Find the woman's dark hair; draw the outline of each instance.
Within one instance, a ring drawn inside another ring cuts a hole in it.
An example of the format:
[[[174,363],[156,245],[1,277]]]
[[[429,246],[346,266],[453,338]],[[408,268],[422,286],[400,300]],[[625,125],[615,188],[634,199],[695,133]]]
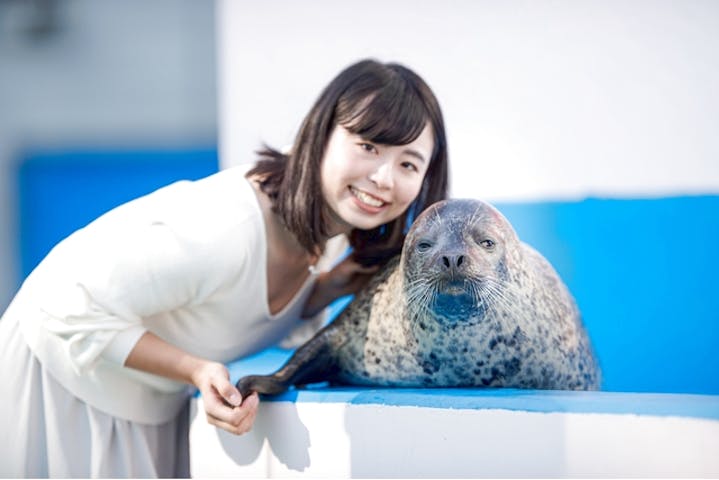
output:
[[[301,245],[314,255],[322,247],[328,232],[326,221],[326,206],[321,187],[321,164],[330,135],[337,124],[371,142],[390,145],[404,145],[412,142],[420,135],[427,124],[431,126],[434,138],[434,148],[421,189],[415,201],[398,219],[371,230],[353,229],[349,239],[357,261],[365,265],[382,263],[401,250],[406,232],[412,220],[429,205],[446,197],[448,186],[448,158],[445,129],[440,107],[432,91],[418,75],[404,66],[393,63],[386,64],[367,59],[349,66],[329,83],[303,121],[290,152],[285,154],[266,146],[258,152],[260,160],[247,176],[258,176],[262,190],[273,200],[275,209],[288,229],[293,232]]]

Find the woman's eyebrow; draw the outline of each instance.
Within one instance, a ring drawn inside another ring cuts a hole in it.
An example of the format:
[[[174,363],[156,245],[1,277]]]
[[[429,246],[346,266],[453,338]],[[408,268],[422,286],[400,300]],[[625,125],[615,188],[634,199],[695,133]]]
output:
[[[409,148],[408,148],[403,151],[404,154],[409,155],[426,164],[426,160],[424,156],[417,150]]]

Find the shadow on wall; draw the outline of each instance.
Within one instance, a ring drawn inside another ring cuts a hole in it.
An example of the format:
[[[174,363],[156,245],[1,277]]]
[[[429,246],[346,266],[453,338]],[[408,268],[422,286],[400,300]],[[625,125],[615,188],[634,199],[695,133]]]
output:
[[[310,467],[310,433],[298,415],[297,404],[265,402],[261,408],[269,410],[258,416],[252,430],[244,435],[237,436],[222,430],[217,430],[218,438],[223,449],[230,458],[238,465],[249,465],[256,462],[266,440],[270,450],[274,455],[288,470],[302,472]]]
[[[528,426],[519,413],[492,409],[474,410],[470,416],[462,408],[427,408],[419,416],[415,408],[371,402],[363,405],[365,392],[371,397],[377,393],[363,388],[337,392],[345,401],[328,403],[298,400],[296,392],[290,391],[273,401],[266,399],[251,431],[239,437],[218,429],[214,431],[225,454],[239,467],[246,467],[259,476],[284,476],[291,472],[342,476],[345,468],[352,478],[387,477],[474,477],[480,470],[483,476],[532,476],[536,471],[562,473],[567,449],[564,439],[565,423],[560,415],[541,415]],[[510,448],[532,453],[530,457],[507,464],[506,453]],[[312,430],[308,429],[297,411],[300,405]],[[376,430],[383,425],[391,425],[392,432]]]

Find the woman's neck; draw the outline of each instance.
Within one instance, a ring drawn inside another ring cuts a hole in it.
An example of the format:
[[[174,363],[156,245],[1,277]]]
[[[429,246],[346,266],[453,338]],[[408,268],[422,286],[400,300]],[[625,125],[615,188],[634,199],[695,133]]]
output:
[[[296,264],[313,265],[317,260],[320,253],[310,254],[300,243],[292,232],[285,226],[280,217],[273,209],[273,205],[271,200],[260,188],[258,182],[251,182],[254,188],[263,213],[268,245],[268,249],[279,261],[286,262],[289,267]]]

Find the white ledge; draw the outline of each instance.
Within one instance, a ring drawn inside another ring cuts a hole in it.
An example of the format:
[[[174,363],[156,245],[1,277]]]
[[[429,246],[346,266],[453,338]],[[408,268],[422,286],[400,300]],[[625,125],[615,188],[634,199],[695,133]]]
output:
[[[289,391],[279,396],[264,398],[252,433],[237,437],[206,424],[200,398],[193,399],[193,418],[190,432],[192,475],[199,477],[395,477],[715,477],[719,476],[719,395],[703,395],[607,392],[571,392],[504,389],[386,389],[343,387],[323,387]],[[245,373],[269,373],[282,363],[289,353],[270,351],[230,368],[234,380]]]

